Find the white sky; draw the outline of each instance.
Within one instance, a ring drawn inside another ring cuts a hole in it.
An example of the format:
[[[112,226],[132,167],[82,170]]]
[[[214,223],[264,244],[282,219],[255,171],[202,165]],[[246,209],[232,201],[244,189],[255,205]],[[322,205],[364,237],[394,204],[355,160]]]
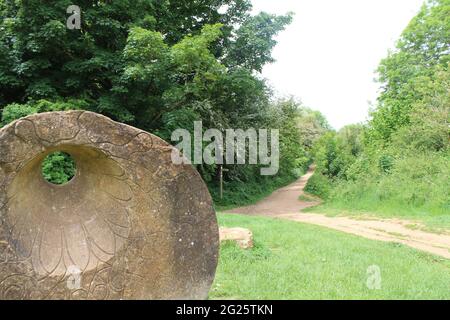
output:
[[[263,73],[278,95],[293,95],[301,100],[305,105],[322,112],[334,128],[339,129],[345,125],[367,120],[370,102],[375,102],[379,85],[373,81],[376,76],[375,71],[381,59],[387,55],[388,49],[395,47],[395,42],[409,22],[417,14],[424,0],[252,0],[255,13],[262,11],[278,14],[283,14],[289,11],[295,12],[294,22],[277,37],[278,44],[273,53],[276,63],[266,66]]]

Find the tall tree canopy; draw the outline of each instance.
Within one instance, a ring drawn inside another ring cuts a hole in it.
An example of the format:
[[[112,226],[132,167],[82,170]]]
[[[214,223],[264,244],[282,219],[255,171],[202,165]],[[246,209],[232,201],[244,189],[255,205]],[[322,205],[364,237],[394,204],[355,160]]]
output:
[[[266,86],[253,72],[261,70],[263,65],[272,61],[271,51],[276,43],[272,38],[290,22],[291,16],[276,16],[263,13],[256,16],[250,16],[251,5],[249,0],[204,0],[200,1],[136,0],[96,1],[81,0],[77,2],[82,11],[82,30],[67,30],[66,25],[68,0],[59,0],[49,3],[36,0],[19,1],[11,0],[0,0],[0,110],[9,105],[21,115],[36,109],[36,103],[43,99],[50,103],[44,104],[47,109],[66,107],[65,101],[73,107],[88,108],[142,128],[152,130],[164,129],[164,122],[180,116],[181,121],[190,115],[204,119],[212,119],[224,126],[239,119],[258,118],[259,109],[267,103]],[[23,106],[19,111],[18,104]]]
[[[73,109],[91,110],[155,133],[168,141],[176,128],[192,130],[194,121],[202,119],[204,128],[216,128],[223,130],[230,128],[273,128],[281,130],[282,149],[280,174],[284,175],[284,183],[292,177],[295,167],[303,167],[308,160],[299,141],[295,120],[296,108],[271,103],[271,93],[260,73],[264,65],[273,61],[272,50],[276,44],[275,37],[292,21],[292,13],[280,16],[263,13],[251,15],[251,0],[95,0],[80,0],[75,3],[81,8],[81,30],[70,30],[66,27],[67,9],[73,2],[68,0],[43,1],[37,0],[0,0],[0,111],[3,125],[28,114],[38,112]],[[254,179],[258,168],[247,166],[229,166],[225,179],[240,182]],[[198,165],[198,169],[207,182],[218,178],[218,165]],[[56,163],[62,162],[61,157],[46,168],[64,168]],[[54,176],[64,177],[59,173]]]

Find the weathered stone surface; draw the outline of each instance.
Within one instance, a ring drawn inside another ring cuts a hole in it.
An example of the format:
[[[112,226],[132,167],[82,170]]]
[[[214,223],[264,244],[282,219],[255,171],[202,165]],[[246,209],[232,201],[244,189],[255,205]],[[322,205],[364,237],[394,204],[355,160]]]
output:
[[[237,245],[243,249],[248,249],[253,247],[253,236],[252,232],[248,229],[242,228],[228,228],[222,227],[218,230],[220,230],[220,240],[221,242],[226,241],[233,241],[237,243]]]
[[[95,113],[80,111],[37,114],[21,119],[0,130],[0,299],[202,299],[206,298],[214,277],[217,264],[219,242],[218,227],[210,195],[201,178],[192,166],[174,165],[171,161],[172,147],[154,135],[114,121]],[[46,156],[55,151],[62,151],[71,155],[77,164],[77,173],[69,183],[59,186],[48,183],[41,175],[41,163]]]

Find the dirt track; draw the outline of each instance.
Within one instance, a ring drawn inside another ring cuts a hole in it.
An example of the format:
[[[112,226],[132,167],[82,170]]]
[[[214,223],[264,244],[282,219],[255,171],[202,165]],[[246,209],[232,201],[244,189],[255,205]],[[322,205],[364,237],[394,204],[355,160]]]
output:
[[[311,168],[307,174],[294,183],[284,188],[278,190],[268,197],[254,205],[235,209],[224,212],[231,213],[253,215],[284,219],[304,223],[318,225],[374,240],[399,243],[449,259],[450,259],[450,236],[438,234],[417,230],[412,230],[405,226],[417,223],[396,219],[382,220],[358,220],[346,217],[329,217],[319,214],[302,213],[301,210],[319,204],[316,202],[306,202],[298,200],[308,180],[314,174]]]

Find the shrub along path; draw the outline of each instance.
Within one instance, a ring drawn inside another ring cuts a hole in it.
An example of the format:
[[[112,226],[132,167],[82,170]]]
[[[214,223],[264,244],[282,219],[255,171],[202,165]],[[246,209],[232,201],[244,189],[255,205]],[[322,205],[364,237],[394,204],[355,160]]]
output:
[[[288,186],[275,191],[272,195],[253,205],[225,211],[225,213],[232,214],[240,214],[262,216],[270,217],[317,225],[333,229],[374,240],[399,243],[449,259],[450,259],[450,235],[438,234],[408,228],[408,225],[417,225],[417,223],[409,221],[396,219],[380,220],[376,219],[365,220],[359,219],[353,219],[346,217],[330,217],[320,214],[314,214],[299,212],[302,210],[319,204],[319,201],[305,201],[299,200],[299,196],[303,194],[303,190],[310,177],[314,174],[314,169],[310,168],[306,175],[302,177],[294,183]]]

